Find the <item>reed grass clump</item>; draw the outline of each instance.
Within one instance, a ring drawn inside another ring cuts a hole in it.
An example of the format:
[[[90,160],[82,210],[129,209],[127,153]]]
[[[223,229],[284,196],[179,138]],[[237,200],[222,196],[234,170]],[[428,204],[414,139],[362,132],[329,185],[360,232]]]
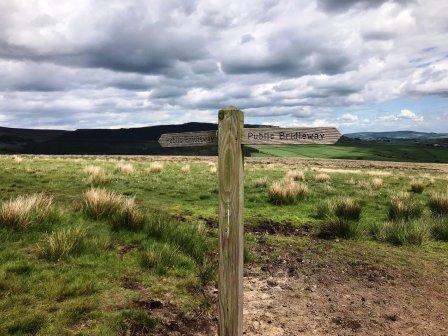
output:
[[[265,187],[267,186],[269,181],[267,177],[262,177],[257,179],[256,179],[254,184],[256,188],[257,187]]]
[[[134,166],[130,163],[122,162],[118,162],[116,166],[116,170],[120,172],[125,175],[129,175],[133,173],[134,171]]]
[[[309,193],[308,188],[305,184],[297,183],[291,180],[283,180],[279,182],[276,182],[269,188],[268,193],[268,198],[270,202],[276,205],[283,205],[294,204],[299,200],[307,197]]]
[[[91,166],[86,166],[84,169],[84,173],[88,174],[87,175],[87,183],[91,185],[96,186],[108,184],[111,180],[111,179],[101,167],[97,166],[89,165]]]
[[[425,188],[425,184],[421,181],[415,180],[411,182],[410,189],[413,193],[417,193],[421,194],[424,190]]]
[[[333,217],[334,217],[334,211],[335,205],[333,201],[327,200],[325,200],[318,203],[316,209],[316,213],[315,217],[319,219],[329,219]]]
[[[334,219],[329,219],[321,223],[319,227],[319,237],[326,239],[341,238],[348,239],[352,239],[358,237],[361,231],[359,222],[355,221],[346,220],[338,218],[332,218]]]
[[[432,236],[437,240],[444,241],[448,241],[448,218],[443,216],[438,216],[433,219],[431,230]]]
[[[325,183],[330,181],[331,179],[330,175],[329,175],[325,173],[322,173],[315,175],[314,180],[319,183]]]
[[[422,204],[415,200],[411,198],[409,194],[405,193],[398,194],[400,195],[392,197],[389,206],[389,212],[388,216],[391,221],[409,220],[414,219],[421,217],[423,212],[423,208]]]
[[[69,229],[64,229],[52,232],[39,242],[36,247],[36,253],[39,258],[54,261],[59,261],[68,257],[69,256],[79,252],[84,248],[84,240],[86,233],[84,229],[80,228],[71,228]]]
[[[147,169],[148,172],[153,173],[159,173],[163,171],[164,167],[164,165],[160,162],[152,162]]]
[[[143,268],[151,270],[157,274],[164,275],[171,271],[186,272],[193,270],[196,266],[193,260],[181,252],[179,248],[165,243],[153,243],[152,245],[140,254],[139,259],[140,264]]]
[[[428,205],[431,211],[434,215],[447,216],[448,214],[448,193],[435,193],[430,196],[429,202],[428,200]]]
[[[411,220],[405,220],[391,221],[386,223],[383,228],[384,232],[383,233],[384,240],[394,245],[400,246],[403,245],[421,245],[429,239],[430,235],[430,228],[424,220],[420,219],[413,219]]]
[[[352,220],[359,221],[361,214],[362,210],[362,206],[355,200],[351,198],[346,197],[339,200],[335,202],[334,209],[335,215],[341,220]]]
[[[20,156],[14,155],[13,157],[13,161],[16,163],[20,163],[24,161],[24,158]]]
[[[41,193],[36,194],[25,196],[20,196],[5,202],[0,207],[0,225],[12,229],[24,229],[31,225],[34,222],[42,222],[51,218],[53,199],[51,196]]]
[[[304,181],[305,179],[305,174],[301,171],[293,170],[291,170],[287,172],[285,176],[285,179],[289,179],[295,181]]]
[[[95,219],[107,219],[112,225],[112,229],[121,229],[138,230],[142,228],[144,223],[144,217],[139,210],[134,198],[127,197],[102,189],[92,188],[84,193],[84,209],[87,215]]]
[[[378,178],[373,178],[372,181],[371,185],[373,189],[378,190],[382,188],[384,183],[383,180],[383,179],[376,177]]]
[[[181,167],[181,172],[185,174],[189,173],[191,170],[191,166],[188,164],[185,165]]]

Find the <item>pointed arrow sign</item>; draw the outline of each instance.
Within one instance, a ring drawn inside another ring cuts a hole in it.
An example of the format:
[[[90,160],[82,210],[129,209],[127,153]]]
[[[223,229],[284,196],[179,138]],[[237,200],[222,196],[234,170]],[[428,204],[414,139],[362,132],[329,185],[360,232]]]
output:
[[[342,136],[336,128],[332,127],[304,128],[280,128],[268,127],[266,128],[247,128],[243,129],[241,143],[247,145],[271,145],[294,144],[302,145],[305,144],[335,144]],[[182,147],[205,146],[218,145],[218,136],[217,131],[202,131],[198,132],[170,133],[164,134],[160,137],[159,142],[162,147]]]

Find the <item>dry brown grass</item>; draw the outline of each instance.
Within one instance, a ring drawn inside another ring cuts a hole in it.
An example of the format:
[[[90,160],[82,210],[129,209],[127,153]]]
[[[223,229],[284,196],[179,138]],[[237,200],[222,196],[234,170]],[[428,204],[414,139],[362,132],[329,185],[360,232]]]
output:
[[[444,216],[448,215],[448,192],[444,193],[436,193],[432,194],[428,202],[428,206],[430,207],[432,213],[436,215],[444,215]]]
[[[132,164],[130,163],[122,162],[118,162],[116,166],[117,171],[118,171],[125,175],[129,175],[133,173],[134,172],[134,168]]]
[[[325,173],[322,173],[315,175],[314,180],[319,183],[325,183],[330,181],[331,179],[330,175],[329,175]]]
[[[383,179],[376,177],[378,178],[373,178],[372,181],[371,185],[373,189],[377,190],[382,188],[382,187],[384,183]]]
[[[304,181],[305,179],[305,175],[302,171],[292,170],[291,170],[286,173],[285,179],[289,179],[295,181]]]
[[[334,206],[334,210],[336,215],[339,219],[346,220],[359,220],[361,215],[362,208],[360,204],[355,200],[351,198],[347,197],[344,197],[343,199],[337,200]]]
[[[410,189],[411,191],[415,193],[422,193],[424,190],[426,186],[424,182],[419,180],[414,180],[411,182]]]
[[[125,228],[135,230],[139,229],[142,227],[144,219],[136,204],[135,199],[121,195],[106,190],[104,189],[92,188],[84,193],[84,209],[89,216],[95,219],[105,218],[111,222],[114,229]]]
[[[84,172],[88,175],[87,178],[87,183],[93,185],[97,186],[98,185],[103,185],[108,183],[112,180],[111,179],[101,167],[91,165],[84,168]]]
[[[210,172],[214,174],[217,172],[217,168],[214,164],[213,166],[210,166]]]
[[[257,179],[256,178],[254,185],[257,187],[266,187],[268,185],[268,181],[269,181],[267,177],[262,177]]]
[[[191,170],[191,166],[188,164],[185,165],[181,167],[181,172],[186,174],[190,172]]]
[[[12,199],[3,203],[0,208],[0,224],[6,227],[17,229],[22,229],[27,227],[32,223],[33,217],[39,220],[43,220],[50,212],[52,207],[53,197],[41,193],[27,196],[20,196],[14,199]]]
[[[24,161],[24,158],[16,155],[13,156],[13,161],[16,163],[20,163]]]
[[[389,219],[394,221],[401,220],[406,220],[415,219],[421,217],[423,210],[422,204],[417,201],[413,200],[408,193],[399,193],[399,194],[391,198],[389,209]]]
[[[152,162],[148,168],[147,169],[148,172],[153,173],[158,173],[162,172],[164,168],[164,164],[160,162]]]
[[[308,188],[305,184],[299,183],[294,182],[293,180],[286,179],[275,183],[269,188],[268,195],[269,201],[275,205],[292,204],[296,203],[297,201],[306,197],[309,193]]]

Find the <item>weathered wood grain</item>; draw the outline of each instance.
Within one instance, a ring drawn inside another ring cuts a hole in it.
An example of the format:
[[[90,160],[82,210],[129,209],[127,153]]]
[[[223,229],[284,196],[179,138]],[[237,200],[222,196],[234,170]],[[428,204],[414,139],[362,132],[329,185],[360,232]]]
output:
[[[241,137],[241,143],[247,145],[270,145],[293,144],[335,144],[342,136],[336,128],[330,127],[306,128],[276,128],[270,127],[268,128],[244,128]],[[160,137],[159,142],[162,147],[181,147],[204,146],[216,145],[218,142],[218,132],[214,131],[204,131],[202,132],[196,132],[174,133],[164,134]]]
[[[244,179],[243,164],[243,155],[241,137],[243,132],[244,118],[243,113],[234,107],[229,107],[219,112],[219,148],[218,160],[219,182],[219,235],[220,239],[219,256],[219,336],[241,336],[243,332],[243,183]]]
[[[243,134],[242,143],[248,145],[259,145],[304,144],[335,144],[340,138],[342,136],[336,128],[330,127],[319,127],[317,128],[245,128]]]
[[[217,131],[201,131],[199,132],[170,133],[162,135],[159,140],[159,144],[163,147],[185,147],[202,146],[217,145],[218,141]]]

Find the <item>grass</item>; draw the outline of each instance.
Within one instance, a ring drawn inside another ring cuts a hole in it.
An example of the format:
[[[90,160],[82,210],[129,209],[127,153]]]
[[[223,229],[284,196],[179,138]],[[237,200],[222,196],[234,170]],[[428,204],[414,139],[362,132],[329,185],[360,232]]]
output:
[[[132,164],[130,163],[122,162],[118,162],[116,166],[117,171],[125,175],[128,175],[134,173],[134,168]]]
[[[418,201],[410,197],[410,195],[405,193],[400,194],[392,197],[390,202],[389,209],[389,218],[391,221],[395,221],[415,219],[421,217],[423,212],[423,208],[422,204]]]
[[[268,195],[270,202],[276,205],[282,205],[295,204],[298,200],[303,199],[309,194],[308,187],[304,184],[300,184],[288,179],[289,180],[283,180],[279,182],[275,182],[270,188],[268,192]]]
[[[410,189],[413,193],[417,193],[420,194],[424,191],[425,187],[425,183],[424,182],[415,180],[411,182]]]
[[[49,218],[51,213],[53,199],[52,197],[42,193],[25,196],[21,196],[2,203],[0,209],[0,226],[2,226],[13,229],[25,229],[35,222],[42,222]]]
[[[334,208],[335,215],[341,220],[352,220],[359,221],[361,214],[362,208],[360,204],[356,201],[351,198],[342,198],[335,203]]]
[[[447,216],[448,214],[448,193],[433,193],[428,201],[428,205],[431,210],[433,214],[438,215]]]
[[[19,165],[10,157],[0,157],[0,201],[2,205],[19,200],[20,209],[33,209],[28,211],[16,211],[0,223],[0,315],[0,335],[116,335],[151,334],[159,321],[153,311],[138,306],[134,300],[152,298],[163,301],[164,308],[156,312],[175,312],[177,321],[198,311],[205,316],[215,316],[215,305],[203,294],[216,285],[218,232],[217,227],[218,192],[216,172],[210,171],[215,165],[198,158],[158,160],[161,167],[148,174],[153,158],[129,157],[124,161],[133,165],[134,173],[126,175],[116,169],[119,160],[113,157],[27,157]],[[342,167],[340,162],[323,168],[310,161],[273,160],[256,162],[249,158],[246,162],[244,212],[247,267],[260,267],[283,255],[303,255],[310,264],[343,263],[354,260],[363,262],[386,269],[393,266],[395,272],[419,269],[429,274],[447,266],[446,215],[438,214],[443,207],[448,181],[445,173],[434,170],[430,172],[433,183],[427,183],[423,194],[413,193],[405,197],[404,204],[416,203],[421,210],[419,218],[415,220],[399,212],[404,219],[389,220],[390,200],[409,190],[412,180],[427,181],[427,170],[399,165],[385,168],[388,174],[361,167]],[[274,182],[304,186],[303,182],[284,178],[288,171],[306,172],[306,190],[293,196],[293,202],[276,204],[270,200],[269,191]],[[362,208],[358,221],[349,216],[336,217],[336,205],[347,198],[356,200]],[[106,187],[86,187],[86,180],[91,172],[83,171],[89,166],[99,167],[111,178]],[[33,207],[23,206],[31,195],[51,196],[51,201],[32,202]],[[331,183],[321,183],[314,180],[313,168],[330,176]],[[372,180],[382,178],[383,185],[376,191]],[[188,174],[183,174],[180,169],[188,164],[192,167]],[[369,185],[365,190],[358,186],[363,180]],[[268,261],[258,251],[269,251]]]
[[[82,250],[86,233],[82,228],[72,228],[68,229],[64,229],[52,232],[52,233],[47,235],[41,242],[37,244],[36,251],[36,255],[40,258],[52,261],[59,261],[69,256]]]
[[[314,179],[316,182],[323,183],[329,182],[331,179],[330,175],[329,175],[325,173],[322,173],[315,175]]]
[[[88,174],[87,175],[87,182],[89,185],[96,186],[100,186],[105,185],[111,182],[111,177],[107,175],[105,171],[100,167],[91,165],[84,167],[84,173]]]
[[[147,169],[148,172],[151,173],[159,173],[163,171],[164,167],[164,165],[162,163],[158,162],[152,162]]]

